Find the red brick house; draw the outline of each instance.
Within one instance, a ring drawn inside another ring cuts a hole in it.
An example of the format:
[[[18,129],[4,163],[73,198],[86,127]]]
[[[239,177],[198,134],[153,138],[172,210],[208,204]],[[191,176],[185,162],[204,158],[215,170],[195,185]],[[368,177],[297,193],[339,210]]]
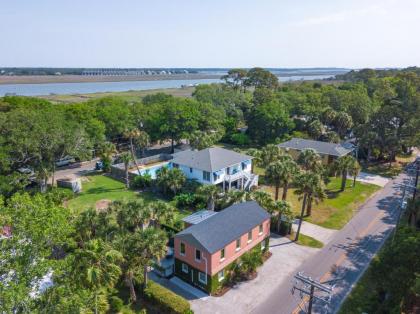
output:
[[[268,243],[270,232],[270,215],[254,201],[250,201],[231,206],[192,225],[175,235],[174,241],[175,275],[187,282],[209,293],[214,292],[223,282],[230,265],[246,252],[257,247],[265,252],[268,248]]]

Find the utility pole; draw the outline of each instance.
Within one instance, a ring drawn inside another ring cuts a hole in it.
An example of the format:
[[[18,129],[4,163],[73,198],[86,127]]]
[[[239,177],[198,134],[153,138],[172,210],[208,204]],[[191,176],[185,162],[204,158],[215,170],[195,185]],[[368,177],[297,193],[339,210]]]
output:
[[[330,286],[313,279],[309,276],[305,276],[303,272],[299,272],[294,276],[295,280],[295,283],[292,289],[292,293],[293,295],[295,290],[299,291],[302,299],[306,296],[310,296],[309,297],[308,309],[307,314],[312,314],[313,302],[316,299],[321,301],[325,303],[329,303],[330,301],[334,286]],[[325,295],[316,295],[315,292],[321,292]]]
[[[397,231],[398,227],[401,217],[402,213],[405,209],[406,205],[405,200],[406,188],[405,186],[403,191],[401,203],[399,206],[398,210],[399,210],[396,224],[393,235],[392,239],[392,243],[393,245],[394,241]]]
[[[413,198],[413,202],[415,201],[417,189],[418,183],[419,174],[420,170],[420,163],[418,162],[417,161],[416,172],[416,177],[414,187]]]

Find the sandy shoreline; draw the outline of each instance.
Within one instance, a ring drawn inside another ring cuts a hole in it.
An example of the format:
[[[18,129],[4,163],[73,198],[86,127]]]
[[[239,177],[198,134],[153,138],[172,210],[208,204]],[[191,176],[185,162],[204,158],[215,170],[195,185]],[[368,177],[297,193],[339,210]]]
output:
[[[169,80],[179,80],[202,79],[216,79],[220,78],[220,75],[196,74],[175,74],[171,75],[162,75],[128,76],[84,76],[80,75],[42,76],[0,76],[0,85],[11,84],[37,84],[60,83],[77,83],[100,82],[110,82],[133,81],[146,81]]]

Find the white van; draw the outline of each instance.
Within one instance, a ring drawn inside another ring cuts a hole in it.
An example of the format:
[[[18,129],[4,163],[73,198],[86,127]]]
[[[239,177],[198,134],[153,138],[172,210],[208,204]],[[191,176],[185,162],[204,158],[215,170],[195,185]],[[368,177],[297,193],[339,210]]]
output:
[[[68,165],[75,162],[75,158],[71,156],[66,156],[56,161],[56,166],[59,167],[67,166]]]

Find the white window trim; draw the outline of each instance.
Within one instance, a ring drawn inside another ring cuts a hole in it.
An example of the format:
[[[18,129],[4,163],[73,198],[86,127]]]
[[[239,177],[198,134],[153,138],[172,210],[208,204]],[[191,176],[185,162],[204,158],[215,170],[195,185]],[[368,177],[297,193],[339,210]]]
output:
[[[249,239],[249,231],[248,233],[247,237],[248,236],[247,244],[248,242],[248,244],[251,243],[253,241],[252,232],[251,230],[251,239]]]
[[[196,249],[195,252],[195,261],[197,262],[201,262],[202,260],[202,252],[200,250]],[[197,259],[197,251],[201,252],[200,253],[200,259]]]
[[[181,242],[180,243],[180,251],[179,252],[181,256],[185,256],[186,250],[185,243]],[[184,253],[182,253],[181,247],[183,243],[184,247]]]
[[[239,238],[239,248],[237,245],[237,241],[238,241],[237,239],[235,244],[236,246],[236,251],[235,249],[236,252],[241,250],[241,242]]]
[[[201,272],[199,272],[198,277],[199,282],[204,283],[202,284],[207,284],[207,277],[205,273]],[[199,275],[203,274],[205,279],[206,280],[201,280],[201,276]]]
[[[259,231],[259,235],[262,235],[264,232],[264,228],[263,224],[260,224],[259,227],[259,229],[261,225],[262,227],[262,231]]]
[[[220,262],[223,262],[226,258],[225,259],[226,254],[226,250],[224,248],[220,251],[222,252],[222,250],[224,250],[224,254],[225,256],[220,258]],[[220,252],[220,257],[222,255]]]
[[[223,281],[225,277],[224,274],[224,269],[218,272],[218,280],[219,282]],[[219,274],[222,273],[223,271],[223,274],[221,278]]]
[[[183,263],[182,264],[182,271],[183,273],[187,273],[187,275],[189,271],[188,266],[187,264]]]

